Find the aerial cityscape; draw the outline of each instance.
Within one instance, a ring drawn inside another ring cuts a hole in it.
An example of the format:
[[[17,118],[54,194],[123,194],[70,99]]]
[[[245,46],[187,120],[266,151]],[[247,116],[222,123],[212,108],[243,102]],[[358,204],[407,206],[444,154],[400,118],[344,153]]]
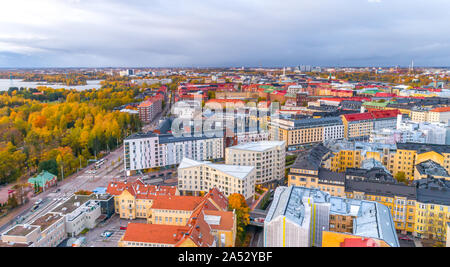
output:
[[[261,1],[264,8],[254,6],[252,1],[232,1],[233,8],[215,1],[208,3],[191,2],[192,6],[163,3],[137,5],[139,1],[130,1],[129,7],[115,0],[75,1],[32,1],[21,0],[5,4],[13,14],[26,2],[31,8],[23,11],[28,18],[19,23],[11,14],[0,19],[0,26],[9,26],[0,35],[0,247],[210,247],[244,249],[290,247],[450,247],[450,66],[447,37],[430,34],[409,43],[417,35],[394,37],[395,29],[378,36],[384,26],[364,22],[351,33],[343,32],[340,40],[334,32],[328,39],[317,32],[294,28],[316,14],[328,11],[307,1],[287,2],[282,7],[271,1]],[[409,27],[397,24],[386,9],[395,11],[397,7],[386,1],[348,1],[348,9],[352,3],[361,11],[353,21],[382,14],[400,30]],[[428,25],[448,22],[449,3],[435,4],[431,2],[423,14],[446,12],[447,17],[423,22]],[[277,32],[263,19],[260,26],[250,23],[237,26],[252,7],[251,20],[267,15],[275,27],[286,25]],[[311,11],[305,20],[295,21],[291,9]],[[327,35],[329,30],[320,21],[310,21],[310,26]],[[358,44],[355,35],[366,26],[368,38]],[[193,19],[166,13],[170,5],[174,13],[193,12]],[[73,42],[59,30],[64,27],[80,39]],[[284,31],[305,35],[306,39],[288,38]],[[331,8],[348,13],[331,1],[323,0]],[[406,9],[420,9],[422,4],[412,1]],[[263,41],[265,34],[282,42]],[[337,19],[336,24],[344,27],[350,21]],[[265,254],[262,261],[270,261],[271,254]],[[409,26],[421,31],[414,20]],[[270,8],[280,13],[266,15]],[[254,30],[247,36],[240,31]],[[244,36],[241,45],[235,38]],[[228,19],[231,25],[220,25]],[[72,18],[60,16],[61,11]]]

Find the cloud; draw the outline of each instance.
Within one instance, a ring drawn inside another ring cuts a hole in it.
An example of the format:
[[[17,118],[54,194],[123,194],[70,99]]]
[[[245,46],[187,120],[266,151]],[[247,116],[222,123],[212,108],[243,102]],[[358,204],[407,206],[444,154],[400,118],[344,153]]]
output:
[[[450,52],[447,48],[450,43],[449,27],[450,21],[450,3],[445,0],[393,0],[389,1],[371,0],[285,0],[281,2],[273,0],[231,0],[227,1],[209,0],[133,0],[129,1],[111,0],[16,0],[2,3],[0,21],[0,67],[79,66],[135,66],[279,66],[304,64],[319,65],[407,65],[413,58],[418,65],[447,65]]]

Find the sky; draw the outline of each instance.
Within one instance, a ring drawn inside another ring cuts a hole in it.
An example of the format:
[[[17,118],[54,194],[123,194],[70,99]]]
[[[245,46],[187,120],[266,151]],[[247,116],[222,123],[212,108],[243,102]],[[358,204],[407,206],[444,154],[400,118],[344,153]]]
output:
[[[323,66],[408,66],[413,59],[416,66],[450,66],[450,1],[446,0],[229,0],[16,0],[0,0],[0,67],[206,67],[276,67],[306,65]]]

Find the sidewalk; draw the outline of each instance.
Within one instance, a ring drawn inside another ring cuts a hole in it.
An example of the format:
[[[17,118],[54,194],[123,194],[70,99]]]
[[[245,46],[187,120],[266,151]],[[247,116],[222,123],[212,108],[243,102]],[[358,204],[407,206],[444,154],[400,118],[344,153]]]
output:
[[[264,194],[261,195],[256,202],[253,203],[250,209],[251,211],[255,210],[257,206],[258,206],[261,201],[266,195],[269,191],[270,190],[266,190],[264,193]]]

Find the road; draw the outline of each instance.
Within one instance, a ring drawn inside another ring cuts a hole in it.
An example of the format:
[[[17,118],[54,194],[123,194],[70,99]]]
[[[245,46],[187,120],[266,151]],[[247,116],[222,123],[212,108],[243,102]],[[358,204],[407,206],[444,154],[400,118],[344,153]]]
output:
[[[39,217],[52,210],[63,200],[68,198],[76,192],[80,190],[92,191],[98,187],[107,187],[108,184],[115,179],[126,177],[123,161],[123,145],[104,157],[105,163],[93,174],[87,172],[93,169],[95,165],[92,164],[82,169],[76,173],[66,178],[55,186],[40,194],[31,198],[28,203],[12,211],[6,216],[0,220],[0,233],[11,227],[15,223],[17,218],[22,217],[25,219],[20,223],[30,223]],[[167,184],[165,181],[172,178],[177,173],[172,170],[164,170],[156,173],[158,179],[163,177],[163,182],[159,185],[176,185],[176,183]],[[164,117],[170,109],[172,105],[168,104],[160,115],[150,124],[143,128],[147,131],[154,130],[158,125],[160,118]],[[35,202],[42,198],[42,202],[37,210],[33,212],[30,211]],[[168,172],[174,173],[170,176]],[[154,176],[153,172],[149,177]]]
[[[105,163],[97,170],[95,174],[91,174],[85,173],[93,168],[93,164],[87,167],[65,179],[64,181],[58,182],[57,186],[53,187],[42,193],[32,198],[29,203],[11,212],[7,217],[3,218],[1,222],[0,232],[5,230],[15,223],[15,218],[21,216],[26,218],[22,223],[30,223],[39,217],[52,210],[61,200],[69,198],[74,193],[80,190],[86,190],[91,191],[98,187],[106,187],[112,180],[121,176],[122,175],[123,163],[118,161],[119,157],[123,158],[123,147],[120,147],[106,156],[105,158]],[[31,208],[38,199],[42,199],[42,202],[37,210],[33,212],[30,211]]]

